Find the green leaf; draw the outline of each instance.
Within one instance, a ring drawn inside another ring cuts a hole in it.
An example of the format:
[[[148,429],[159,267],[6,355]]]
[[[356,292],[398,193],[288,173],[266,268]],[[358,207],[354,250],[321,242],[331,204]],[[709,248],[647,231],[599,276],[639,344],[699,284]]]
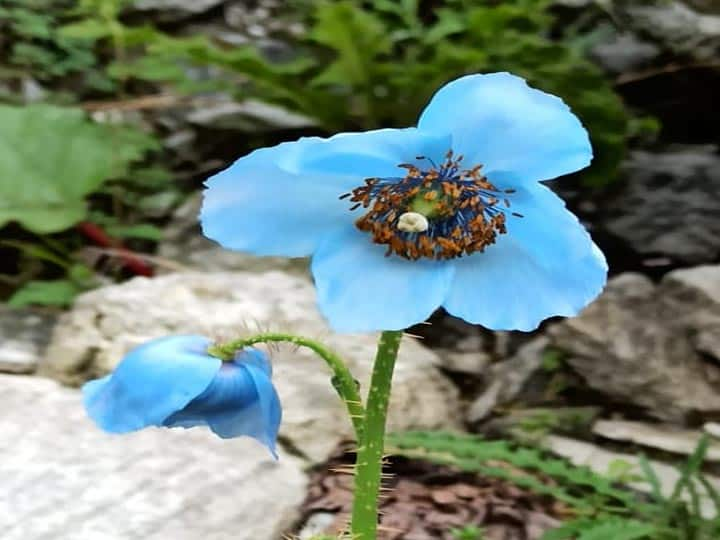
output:
[[[23,307],[31,305],[35,305],[65,307],[70,305],[74,299],[83,290],[70,280],[55,280],[53,281],[30,281],[20,289],[16,291],[8,301],[8,305],[15,307]]]
[[[720,516],[720,495],[717,490],[712,484],[704,475],[698,473],[697,480],[702,484],[705,489],[707,494],[713,502],[717,515]]]
[[[337,58],[321,73],[312,82],[317,85],[357,85],[363,87],[369,85],[376,67],[375,63],[379,56],[389,53],[391,45],[387,30],[380,18],[358,7],[352,1],[343,1],[335,3],[323,3],[318,6],[316,14],[316,23],[311,33],[311,39],[331,49],[337,54]]]
[[[660,502],[665,501],[662,492],[662,488],[660,480],[651,464],[645,455],[642,452],[639,456],[639,463],[645,477],[645,479],[648,483],[651,489],[651,493],[656,502]]]
[[[24,107],[0,106],[0,227],[10,221],[17,221],[28,230],[42,234],[61,231],[82,220],[86,214],[85,197],[100,187],[105,180],[125,174],[131,162],[139,160],[152,145],[153,140],[145,134],[126,127],[98,125],[88,121],[81,110],[42,105]]]
[[[78,286],[82,288],[89,288],[93,286],[95,282],[95,275],[91,268],[82,264],[74,264],[68,269],[67,274],[70,279]]]
[[[652,539],[656,529],[654,525],[631,520],[613,519],[607,521],[601,522],[597,525],[581,532],[578,537],[578,540],[633,540]]]
[[[14,248],[20,251],[26,256],[54,264],[61,268],[66,268],[70,265],[62,256],[38,244],[27,242],[12,240],[0,240],[0,246],[5,246]]]
[[[710,442],[710,436],[704,433],[694,451],[680,471],[681,475],[677,482],[669,499],[672,502],[678,500],[684,489],[688,487],[699,473],[705,459]],[[693,495],[692,490],[689,494]]]
[[[111,29],[109,25],[104,23],[98,19],[83,19],[81,21],[63,26],[59,30],[61,35],[68,38],[77,39],[81,39],[96,40],[107,37],[111,35]]]
[[[454,10],[446,9],[438,10],[438,20],[428,31],[424,33],[424,42],[431,45],[437,43],[446,38],[454,34],[462,32],[467,29],[467,24],[461,13]]]
[[[13,30],[22,36],[31,38],[46,39],[51,37],[52,33],[52,17],[47,14],[32,11],[27,9],[18,8],[8,10],[8,17],[12,22],[12,26]]]
[[[540,540],[569,540],[573,539],[582,540],[654,540],[657,529],[654,525],[637,521],[609,516],[603,516],[596,518],[581,518],[570,521],[553,530],[546,532]]]
[[[593,520],[585,518],[581,518],[569,521],[556,528],[549,531],[545,532],[541,538],[541,540],[569,540],[576,537],[577,533],[592,526],[595,522]]]

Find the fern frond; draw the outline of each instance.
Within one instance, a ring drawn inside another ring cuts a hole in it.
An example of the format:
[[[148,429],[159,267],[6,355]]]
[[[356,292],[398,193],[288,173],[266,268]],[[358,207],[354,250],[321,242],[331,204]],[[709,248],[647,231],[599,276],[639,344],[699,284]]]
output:
[[[469,472],[475,472],[503,479],[529,489],[536,493],[550,495],[568,504],[581,513],[591,511],[596,505],[588,499],[587,493],[599,495],[603,499],[602,503],[632,508],[641,505],[632,492],[615,487],[611,481],[595,473],[586,467],[577,467],[562,459],[554,458],[536,449],[520,447],[505,441],[489,441],[474,435],[439,432],[409,432],[389,435],[388,442],[398,454],[457,466]],[[549,485],[531,473],[554,479],[557,485]],[[507,467],[497,466],[498,462],[510,465],[525,472],[517,472]]]

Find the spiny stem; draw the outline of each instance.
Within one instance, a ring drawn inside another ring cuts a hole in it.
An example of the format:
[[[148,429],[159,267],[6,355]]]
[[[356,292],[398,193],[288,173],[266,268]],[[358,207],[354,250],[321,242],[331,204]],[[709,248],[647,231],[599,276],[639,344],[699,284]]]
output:
[[[365,437],[361,442],[357,452],[356,465],[355,490],[351,526],[353,538],[359,540],[376,540],[378,513],[378,499],[381,479],[386,421],[394,367],[402,336],[402,331],[385,331],[380,337],[366,405]]]
[[[360,445],[363,438],[365,412],[359,392],[357,383],[341,358],[333,351],[317,341],[304,337],[285,333],[267,332],[248,337],[214,345],[208,348],[208,354],[226,361],[232,360],[237,352],[245,347],[254,345],[259,343],[284,342],[310,349],[324,360],[333,372],[332,385],[345,403],[354,428],[357,441]]]

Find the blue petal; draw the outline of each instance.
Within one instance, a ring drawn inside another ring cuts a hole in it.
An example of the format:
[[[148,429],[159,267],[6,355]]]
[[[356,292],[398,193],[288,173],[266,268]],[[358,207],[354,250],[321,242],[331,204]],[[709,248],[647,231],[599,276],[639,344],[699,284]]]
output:
[[[351,223],[355,218],[349,211],[350,203],[338,198],[364,183],[365,178],[380,176],[404,176],[405,171],[397,166],[414,160],[425,151],[433,156],[448,150],[450,139],[424,135],[413,128],[404,130],[380,130],[363,133],[343,133],[330,138],[304,138],[294,142],[258,150],[237,161],[230,167],[208,180],[200,218],[205,236],[230,249],[245,251],[258,255],[305,256],[312,253],[324,235],[345,224]]]
[[[262,351],[254,347],[246,347],[237,353],[235,360],[237,362],[241,362],[245,365],[253,365],[264,373],[267,378],[271,378],[273,373],[272,366],[267,355]]]
[[[222,361],[205,353],[211,341],[201,336],[171,336],[151,341],[134,349],[124,357],[113,373],[101,379],[88,382],[83,387],[84,404],[90,417],[106,432],[123,433],[162,423],[167,417],[184,407],[206,389],[220,368]]]
[[[275,388],[265,372],[251,363],[246,365],[246,369],[254,381],[259,399],[260,411],[262,419],[262,428],[258,430],[256,435],[250,434],[266,446],[277,460],[276,445],[277,437],[282,417],[282,409],[280,401]],[[213,429],[216,433],[220,434],[214,427]]]
[[[604,257],[575,216],[565,209],[564,202],[542,184],[521,187],[511,198],[511,209],[523,214],[523,218],[508,216],[507,234],[498,236],[496,243],[482,252],[456,261],[455,281],[443,306],[452,314],[471,322],[496,330],[533,330],[546,318],[557,315],[574,316],[600,293],[606,283],[607,265]]]
[[[335,330],[345,332],[361,332],[381,330],[399,330],[423,321],[439,306],[446,295],[452,280],[453,268],[448,262],[426,260],[410,261],[397,256],[385,257],[386,248],[372,243],[371,236],[354,228],[348,228],[329,238],[321,245],[312,260],[312,271],[315,279],[320,309]]]
[[[590,249],[591,240],[587,231],[575,215],[568,211],[564,201],[545,185],[538,183],[524,184],[512,175],[504,174],[493,174],[488,179],[500,190],[510,189],[512,193],[506,195],[510,206],[506,215],[507,236],[513,238],[528,253],[541,259],[559,260],[568,259],[572,260],[584,257]],[[513,211],[523,217],[512,215]],[[505,236],[500,236],[499,241],[504,240]]]
[[[467,168],[482,163],[486,174],[498,171],[509,171],[527,182],[551,179],[586,167],[592,159],[592,150],[587,133],[578,119],[561,99],[529,87],[523,79],[507,73],[494,73],[485,75],[469,75],[450,82],[438,91],[420,117],[419,126],[421,130],[452,135],[454,152],[465,155],[464,163]]]
[[[361,180],[356,186],[362,184],[363,179],[373,177],[389,178],[406,176],[407,171],[397,166],[401,164],[427,165],[427,161],[419,161],[417,157],[424,157],[440,162],[451,147],[451,137],[446,134],[440,135],[423,132],[415,128],[383,129],[359,133],[340,133],[313,147],[312,151],[302,154],[298,160],[298,167],[304,171],[355,176]]]
[[[267,372],[268,363],[263,353],[254,349],[246,349],[235,361],[223,364],[216,376],[206,390],[185,407],[165,420],[163,424],[168,427],[192,427],[206,425],[221,438],[231,438],[241,436],[250,436],[264,444],[277,457],[275,450],[277,435],[281,419],[281,408],[278,396]]]

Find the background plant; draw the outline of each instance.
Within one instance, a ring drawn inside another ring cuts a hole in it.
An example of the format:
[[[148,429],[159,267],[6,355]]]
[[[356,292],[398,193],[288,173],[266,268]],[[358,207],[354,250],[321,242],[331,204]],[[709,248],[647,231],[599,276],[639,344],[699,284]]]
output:
[[[412,125],[434,89],[460,74],[482,71],[512,71],[526,78],[533,85],[563,97],[589,128],[597,154],[593,166],[581,174],[585,184],[604,185],[613,179],[635,125],[607,78],[584,56],[588,38],[575,35],[552,10],[549,0],[472,1],[444,0],[429,7],[418,0],[358,0],[292,1],[287,16],[308,28],[302,35],[282,35],[293,54],[283,59],[271,59],[253,46],[230,47],[208,35],[181,36],[167,34],[143,20],[128,24],[124,16],[129,0],[7,0],[0,9],[1,46],[6,58],[0,70],[12,91],[0,100],[20,105],[19,90],[30,76],[42,85],[40,95],[33,98],[59,104],[105,101],[120,103],[135,98],[165,92],[186,96],[210,93],[231,94],[236,100],[259,99],[299,112],[317,121],[319,131],[328,132]],[[118,135],[124,128],[113,126],[115,152],[136,156],[119,170],[101,174],[102,179],[89,181],[71,170],[57,178],[31,175],[32,192],[50,194],[58,185],[77,195],[70,207],[86,209],[80,223],[88,221],[119,241],[128,240],[142,250],[152,249],[171,210],[197,184],[189,183],[181,190],[163,163],[157,133],[148,132],[141,115],[128,118],[146,133],[145,139]],[[61,279],[63,283],[50,285],[54,304],[68,304],[73,296],[57,292],[80,291],[94,281],[83,278],[83,287],[69,286],[69,270],[82,262],[74,255],[88,240],[74,229],[78,221],[60,230],[49,222],[44,231],[30,228],[14,215],[11,222],[23,224],[22,244],[4,245],[4,253],[19,261],[2,270],[10,293],[32,282]],[[63,152],[63,126],[50,114],[44,120],[36,118],[33,130],[43,130],[44,146]],[[215,69],[212,79],[197,79],[192,68]],[[19,299],[41,301],[43,296],[35,283],[33,294]]]
[[[447,0],[431,11],[421,9],[419,0],[361,2],[353,0],[300,2],[300,10],[310,28],[305,38],[298,41],[296,57],[287,63],[271,63],[250,47],[227,50],[212,43],[209,37],[174,39],[156,34],[148,37],[146,55],[131,62],[114,65],[114,71],[144,79],[155,77],[181,82],[178,66],[185,62],[216,65],[244,81],[236,97],[255,95],[313,117],[328,131],[412,125],[434,89],[462,74],[477,72],[510,71],[522,76],[535,86],[563,97],[589,128],[596,151],[594,166],[583,175],[586,183],[598,186],[613,180],[633,124],[610,83],[596,66],[585,58],[583,43],[567,32],[551,38],[557,19],[550,13],[550,0],[512,0],[504,3]]]
[[[411,432],[390,435],[387,440],[394,454],[423,459],[511,482],[534,493],[549,496],[567,505],[575,516],[560,527],[545,534],[542,540],[712,540],[720,535],[720,517],[709,519],[704,517],[701,505],[701,495],[709,498],[713,503],[716,513],[720,513],[720,498],[717,491],[702,473],[702,468],[710,438],[704,437],[686,463],[678,467],[681,474],[670,495],[663,495],[657,475],[646,457],[641,459],[643,479],[652,489],[649,498],[619,483],[619,478],[610,478],[597,474],[585,467],[577,467],[562,459],[555,458],[545,452],[506,441],[490,441],[477,436],[435,432]]]

